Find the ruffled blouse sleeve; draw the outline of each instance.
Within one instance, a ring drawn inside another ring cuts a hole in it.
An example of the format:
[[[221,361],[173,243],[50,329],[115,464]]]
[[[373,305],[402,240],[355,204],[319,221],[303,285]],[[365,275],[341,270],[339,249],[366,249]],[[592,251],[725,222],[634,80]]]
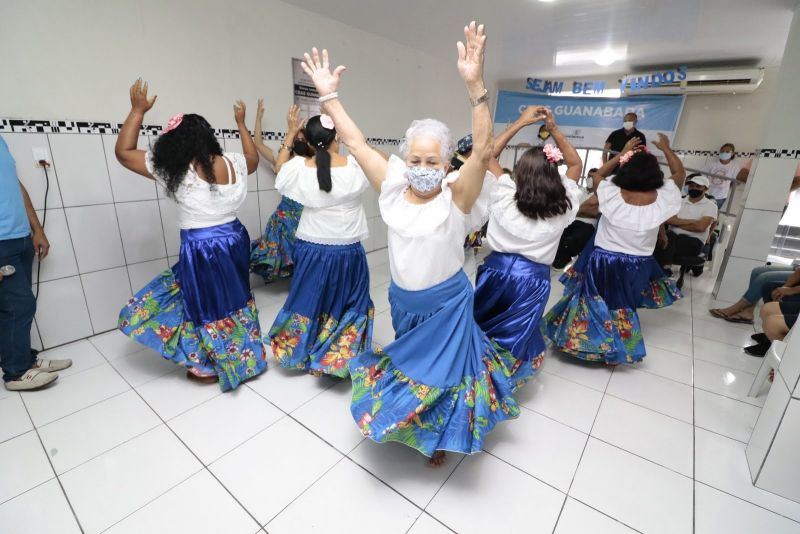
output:
[[[612,224],[638,231],[646,231],[657,227],[670,218],[676,215],[680,211],[682,201],[680,191],[671,179],[667,179],[663,185],[657,191],[656,201],[648,205],[638,206],[626,203],[622,196],[622,190],[610,180],[606,180],[600,183],[597,190],[599,205],[599,210]]]
[[[156,171],[153,159],[153,155],[152,151],[147,151],[145,155],[145,165],[147,170],[150,175],[154,177],[156,181],[162,185],[166,185],[166,181],[162,175]]]

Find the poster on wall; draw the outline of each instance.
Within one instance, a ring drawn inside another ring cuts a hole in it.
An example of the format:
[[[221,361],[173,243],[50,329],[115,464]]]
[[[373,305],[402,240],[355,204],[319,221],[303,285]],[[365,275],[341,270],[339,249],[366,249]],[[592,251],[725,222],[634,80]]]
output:
[[[293,90],[294,103],[300,107],[300,116],[304,119],[320,114],[320,110],[317,91],[311,79],[303,70],[301,64],[303,60],[296,58],[292,58]]]
[[[555,119],[560,129],[576,147],[591,148],[602,148],[609,134],[614,130],[622,128],[623,118],[626,113],[633,112],[639,117],[637,128],[647,137],[648,143],[652,149],[650,141],[655,139],[658,132],[666,133],[673,140],[684,101],[683,95],[625,97],[613,99],[605,98],[589,98],[559,97],[507,91],[499,91],[494,115],[495,131],[500,132],[510,123],[516,120],[525,107],[533,105],[547,106],[553,111]],[[509,144],[529,143],[535,145],[540,144],[537,137],[538,129],[535,125],[521,130]]]

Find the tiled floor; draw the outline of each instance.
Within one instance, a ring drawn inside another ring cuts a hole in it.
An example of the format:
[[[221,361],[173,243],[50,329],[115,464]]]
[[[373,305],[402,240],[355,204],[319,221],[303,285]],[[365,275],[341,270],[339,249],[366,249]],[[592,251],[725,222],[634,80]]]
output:
[[[612,369],[550,354],[540,375],[517,394],[524,411],[519,419],[499,426],[488,439],[485,453],[470,457],[451,455],[443,469],[429,469],[417,453],[398,444],[377,445],[361,437],[349,415],[349,383],[287,372],[273,364],[267,374],[224,396],[216,386],[188,382],[183,372],[115,332],[54,349],[42,356],[74,358],[75,364],[52,388],[23,395],[0,390],[0,531],[11,533],[253,533],[316,532],[379,533],[499,532],[593,533],[660,532],[671,533],[800,532],[800,505],[751,486],[745,459],[745,446],[765,397],[745,397],[760,362],[740,352],[753,329],[714,321],[708,315],[712,278],[688,279],[684,299],[668,309],[641,312],[649,355],[641,365]],[[369,255],[376,311],[375,340],[384,344],[392,338],[387,296],[388,268],[384,251]],[[289,289],[286,282],[255,289],[263,325],[269,327]],[[555,283],[552,302],[562,289]]]

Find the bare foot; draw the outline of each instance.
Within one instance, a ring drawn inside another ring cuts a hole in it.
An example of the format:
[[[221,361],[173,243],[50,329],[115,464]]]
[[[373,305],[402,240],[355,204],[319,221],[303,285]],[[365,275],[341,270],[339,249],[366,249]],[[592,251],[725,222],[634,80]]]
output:
[[[428,466],[436,468],[441,467],[446,461],[446,455],[445,451],[437,450],[427,461]]]
[[[201,383],[216,383],[219,381],[218,377],[213,375],[209,376],[200,376],[196,375],[190,371],[187,371],[187,377],[189,380]]]

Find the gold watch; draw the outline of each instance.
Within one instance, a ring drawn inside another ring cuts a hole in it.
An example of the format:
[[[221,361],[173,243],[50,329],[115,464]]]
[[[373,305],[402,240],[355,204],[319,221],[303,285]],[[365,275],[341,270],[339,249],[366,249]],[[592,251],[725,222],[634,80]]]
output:
[[[469,98],[471,106],[475,107],[489,100],[488,91],[488,89],[484,89],[484,93],[479,97],[476,99],[471,97]]]

